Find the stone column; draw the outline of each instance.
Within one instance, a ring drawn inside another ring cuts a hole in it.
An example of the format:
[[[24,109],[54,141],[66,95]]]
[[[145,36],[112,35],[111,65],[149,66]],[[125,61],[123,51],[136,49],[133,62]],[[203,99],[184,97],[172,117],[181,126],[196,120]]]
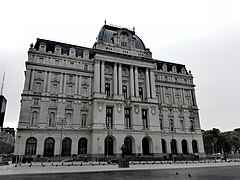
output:
[[[139,67],[135,66],[135,71],[134,76],[135,74],[134,78],[135,76],[135,96],[138,97],[139,97],[139,93],[138,80],[138,68]]]
[[[185,105],[185,98],[184,89],[181,89],[182,97],[182,105]]]
[[[150,69],[150,76],[151,86],[151,90],[152,98],[156,98],[156,91],[155,82],[155,78],[153,69]]]
[[[66,94],[66,86],[67,80],[67,76],[68,75],[64,74],[64,78],[63,87],[63,93]]]
[[[99,93],[100,91],[100,61],[96,59],[95,58],[94,67],[94,93]]]
[[[61,94],[62,93],[63,85],[63,74],[61,72],[60,77],[60,82],[59,93]]]
[[[47,92],[50,92],[51,80],[51,72],[49,72],[48,75],[48,79]]]
[[[164,100],[164,87],[161,86],[160,88],[161,90],[161,95],[162,103],[166,102]]]
[[[119,87],[119,91],[118,91],[120,96],[122,96],[122,66],[123,65],[119,64],[118,71],[118,79]]]
[[[105,94],[105,66],[104,68],[105,64],[104,66],[105,62],[103,61],[102,60],[101,69],[101,93]]]
[[[130,66],[130,96],[133,97],[134,95],[134,83],[133,70],[133,66]]]
[[[30,78],[31,74],[31,70],[29,69],[27,69],[25,79],[24,90],[29,90],[30,84],[30,80],[31,76]]]
[[[118,88],[117,83],[117,63],[114,63],[114,77],[112,78],[114,78],[113,82],[114,86],[114,95],[117,95],[117,86]]]
[[[91,87],[92,83],[92,80],[90,76],[89,79],[89,88],[88,93],[89,91],[89,98],[92,94],[92,90],[91,89],[92,85]]]
[[[175,100],[174,95],[175,97],[174,93],[174,89],[172,88],[170,88],[171,92],[171,98],[172,96],[171,100],[172,98],[171,102],[172,100],[172,104],[175,104]]]
[[[78,92],[78,76],[76,74],[75,79],[75,93],[77,96]]]
[[[193,105],[196,106],[197,106],[196,95],[195,94],[195,90],[191,90],[192,97],[193,101]]]
[[[146,68],[145,73],[145,77],[146,87],[146,91],[147,99],[151,98],[150,97],[150,90],[149,77],[149,73],[148,68]]]
[[[48,75],[47,71],[45,71],[44,76],[44,81],[43,88],[43,92],[46,92],[47,80],[47,73]]]
[[[78,94],[81,95],[81,76],[79,76],[79,83],[78,90]]]
[[[30,89],[32,92],[34,83],[34,78],[35,70],[32,70],[31,75]]]

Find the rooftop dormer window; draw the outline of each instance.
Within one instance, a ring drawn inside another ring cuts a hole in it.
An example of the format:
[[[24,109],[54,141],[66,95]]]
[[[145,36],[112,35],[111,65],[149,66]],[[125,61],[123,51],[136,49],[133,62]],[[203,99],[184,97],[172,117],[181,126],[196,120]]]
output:
[[[43,43],[40,43],[39,51],[40,49],[40,51],[44,51],[45,53],[46,49],[46,44],[42,42]]]
[[[61,54],[61,46],[57,45],[55,47],[55,53],[57,54]]]

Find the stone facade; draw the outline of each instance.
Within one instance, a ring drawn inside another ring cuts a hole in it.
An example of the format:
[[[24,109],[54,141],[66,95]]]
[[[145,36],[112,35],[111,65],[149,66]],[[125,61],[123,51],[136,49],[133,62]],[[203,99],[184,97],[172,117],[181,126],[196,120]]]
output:
[[[100,31],[93,48],[89,48],[41,39],[37,39],[36,43],[30,47],[26,64],[26,73],[24,89],[22,95],[20,117],[17,132],[15,148],[15,155],[48,156],[54,156],[58,155],[65,156],[88,156],[92,158],[97,158],[107,156],[115,157],[121,154],[121,148],[123,144],[127,147],[127,154],[132,157],[137,155],[162,157],[171,154],[193,154],[204,155],[204,150],[198,111],[192,74],[186,70],[184,65],[157,60],[152,58],[152,54],[133,30],[112,26],[104,25]]]

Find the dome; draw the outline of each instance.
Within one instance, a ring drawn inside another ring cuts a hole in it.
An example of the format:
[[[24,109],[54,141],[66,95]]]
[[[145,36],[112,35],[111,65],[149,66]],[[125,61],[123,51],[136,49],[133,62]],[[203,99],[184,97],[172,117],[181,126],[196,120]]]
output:
[[[118,33],[118,31],[123,29],[124,31],[124,29],[131,33],[133,38],[135,39],[135,48],[138,49],[145,50],[145,46],[142,40],[137,36],[137,34],[136,36],[134,31],[123,28],[121,28],[113,26],[108,25],[104,25],[100,31],[97,37],[97,42],[101,42],[100,41],[109,43],[113,43],[113,35]]]

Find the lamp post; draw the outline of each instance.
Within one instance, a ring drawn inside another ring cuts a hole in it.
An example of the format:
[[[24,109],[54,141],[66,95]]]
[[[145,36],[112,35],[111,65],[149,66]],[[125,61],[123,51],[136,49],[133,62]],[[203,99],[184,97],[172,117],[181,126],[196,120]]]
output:
[[[18,154],[19,148],[19,143],[21,136],[22,135],[18,135],[17,138],[18,138],[17,141],[18,142],[17,147],[17,157],[16,161],[18,164],[19,160],[19,152]]]
[[[60,134],[60,140],[59,155],[59,159],[61,157],[62,145],[62,136],[63,126],[67,124],[66,119],[67,118],[59,118],[59,122],[58,120],[57,125],[61,125]]]
[[[100,139],[98,135],[97,140],[97,161],[99,161],[99,141]]]

